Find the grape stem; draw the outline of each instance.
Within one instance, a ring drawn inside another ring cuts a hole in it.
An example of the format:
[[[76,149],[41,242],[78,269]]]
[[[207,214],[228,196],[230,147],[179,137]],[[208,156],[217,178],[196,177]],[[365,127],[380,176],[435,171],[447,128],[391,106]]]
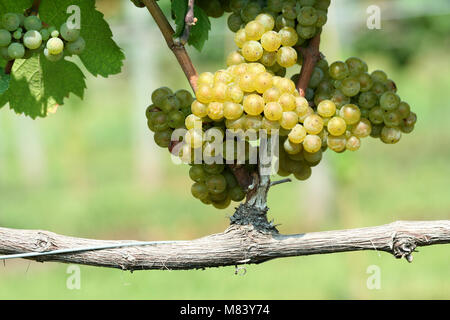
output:
[[[304,47],[297,47],[303,57],[303,63],[301,68],[300,75],[297,85],[297,89],[301,96],[305,97],[308,86],[315,67],[317,63],[321,58],[321,54],[319,50],[321,33],[320,31],[315,37],[311,39],[307,47],[303,48]]]
[[[186,44],[189,38],[190,34],[190,30],[192,26],[196,24],[197,20],[197,18],[195,18],[194,11],[194,7],[195,1],[193,0],[188,0],[188,9],[187,13],[185,17],[185,25],[183,33],[180,39],[180,40],[182,44]]]
[[[287,179],[284,179],[276,181],[272,181],[270,185],[270,187],[274,187],[273,186],[285,183],[291,182],[293,181],[289,178],[285,178]]]
[[[41,2],[41,0],[34,0],[31,8],[28,9],[25,14],[26,14],[26,16],[34,15],[38,15],[39,9]]]
[[[167,19],[159,6],[155,0],[142,0],[158,26],[168,46],[174,54],[178,61],[178,62],[186,76],[194,92],[196,91],[198,74],[183,44],[179,42],[174,42],[173,36],[175,32]]]

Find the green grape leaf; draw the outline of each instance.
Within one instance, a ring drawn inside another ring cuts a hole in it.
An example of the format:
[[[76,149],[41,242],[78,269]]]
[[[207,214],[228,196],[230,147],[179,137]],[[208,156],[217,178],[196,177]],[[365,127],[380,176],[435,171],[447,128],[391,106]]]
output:
[[[78,6],[80,10],[81,26],[81,36],[86,40],[86,48],[80,56],[81,60],[88,71],[95,76],[99,75],[106,77],[121,72],[125,57],[122,51],[112,38],[113,35],[108,24],[104,19],[104,15],[95,9],[95,0],[42,0],[39,11],[39,15],[45,23],[58,27],[67,21],[72,13],[67,13],[67,9],[71,6]]]
[[[64,59],[57,62],[49,62],[41,53],[25,60],[16,60],[13,66],[9,90],[4,94],[8,94],[11,109],[18,113],[24,114],[33,118],[40,117],[44,117],[50,112],[54,111],[58,106],[63,104],[65,99],[71,92],[83,99],[84,89],[86,88],[84,75],[78,67],[73,63]]]
[[[0,13],[2,14],[12,12],[19,13],[23,13],[24,11],[32,6],[33,0],[13,0],[15,1],[7,0],[0,0]]]
[[[209,18],[205,12],[199,7],[195,5],[194,10],[194,16],[198,19],[195,25],[191,27],[190,34],[188,41],[188,44],[192,45],[199,51],[201,51],[205,43],[208,39],[209,35],[209,31],[211,30],[211,24]]]
[[[187,0],[173,0],[172,2],[171,9],[175,16],[175,22],[176,28],[175,32],[174,37],[179,37],[183,33],[185,25],[185,17],[187,12],[188,4]]]
[[[5,74],[5,72],[4,68],[1,68],[0,71],[0,95],[2,95],[8,90],[10,81],[10,76],[9,74]]]

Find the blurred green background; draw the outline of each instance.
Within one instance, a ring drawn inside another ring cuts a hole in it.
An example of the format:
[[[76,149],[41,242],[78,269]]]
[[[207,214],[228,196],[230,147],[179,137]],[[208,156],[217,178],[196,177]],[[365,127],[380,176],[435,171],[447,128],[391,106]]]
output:
[[[187,166],[173,166],[167,152],[156,147],[146,125],[144,111],[154,89],[165,84],[175,89],[189,87],[147,12],[136,8],[127,1],[104,0],[96,2],[111,24],[116,40],[126,53],[127,60],[122,74],[107,79],[88,77],[88,89],[84,101],[74,98],[48,118],[34,121],[16,115],[6,107],[0,111],[0,225],[9,228],[42,229],[73,236],[107,239],[167,240],[192,239],[224,230],[234,209],[221,211],[205,206],[191,197]],[[368,30],[366,25],[368,1],[339,0],[331,6],[329,20],[324,30],[322,49],[329,61],[342,60],[355,54],[366,60],[371,70],[383,69],[396,81],[401,98],[408,101],[419,117],[414,134],[404,136],[398,145],[385,145],[374,139],[365,139],[359,153],[327,154],[308,182],[285,184],[272,189],[269,196],[270,218],[274,218],[282,233],[295,233],[379,225],[399,220],[434,220],[450,218],[450,132],[448,128],[450,117],[450,7],[448,1],[397,1],[377,2],[382,9],[382,30]],[[233,267],[194,271],[143,271],[135,273],[81,266],[81,290],[67,290],[67,265],[13,260],[0,264],[0,299],[77,299],[314,299],[450,299],[450,246],[442,245],[420,249],[411,265],[385,253],[361,252],[281,259],[258,265],[246,266],[246,275],[236,275]],[[189,49],[200,72],[224,67],[225,53],[234,49],[231,32],[226,31],[226,18],[214,19],[210,42],[201,54]],[[380,267],[381,289],[369,290],[367,269],[374,265]]]

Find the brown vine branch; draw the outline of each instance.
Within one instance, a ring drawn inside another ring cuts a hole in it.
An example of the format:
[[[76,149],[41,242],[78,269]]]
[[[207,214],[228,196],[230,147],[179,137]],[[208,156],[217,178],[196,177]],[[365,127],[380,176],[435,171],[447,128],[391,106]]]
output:
[[[263,232],[252,226],[233,225],[221,233],[190,241],[179,241],[139,247],[130,247],[35,257],[29,259],[41,262],[49,261],[133,270],[159,269],[170,270],[190,269],[260,263],[276,258],[366,250],[375,250],[391,253],[397,258],[405,258],[411,262],[416,247],[450,243],[450,219],[441,221],[419,221],[415,222],[401,221],[381,226],[346,230],[317,232],[293,235],[281,235],[276,232]],[[46,231],[0,228],[0,254],[15,254],[27,252],[45,252],[56,250],[117,244],[124,243],[121,241],[84,239],[65,236]]]
[[[41,2],[41,0],[34,0],[31,8],[28,9],[25,13],[26,16],[33,15],[38,15],[39,9]]]
[[[315,37],[311,39],[307,47],[306,48],[300,47],[298,48],[303,57],[303,63],[301,69],[300,76],[297,85],[297,89],[301,96],[305,97],[308,86],[315,67],[317,63],[321,57],[319,48],[320,46],[320,41],[321,33],[319,32]]]
[[[179,64],[184,72],[194,92],[196,91],[197,81],[198,76],[195,68],[183,44],[174,42],[173,36],[175,32],[159,6],[155,0],[142,0],[158,26],[161,32],[165,39],[168,46],[172,51],[177,59]]]
[[[188,0],[188,9],[187,13],[185,17],[185,25],[183,33],[180,39],[181,43],[183,44],[187,43],[188,40],[190,35],[190,30],[192,26],[196,24],[197,20],[195,17],[194,12],[194,0]]]

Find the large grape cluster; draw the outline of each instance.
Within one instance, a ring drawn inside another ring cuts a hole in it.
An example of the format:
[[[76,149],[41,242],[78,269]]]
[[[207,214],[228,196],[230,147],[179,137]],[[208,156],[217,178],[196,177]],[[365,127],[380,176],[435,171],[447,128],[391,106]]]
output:
[[[8,61],[16,59],[25,59],[29,58],[36,53],[43,53],[46,58],[51,61],[57,61],[61,59],[66,55],[79,55],[85,50],[85,41],[80,35],[80,30],[70,28],[64,23],[59,30],[54,27],[50,27],[46,28],[39,17],[33,15],[25,17],[23,14],[7,13],[1,17],[0,40],[0,56],[4,59]]]

